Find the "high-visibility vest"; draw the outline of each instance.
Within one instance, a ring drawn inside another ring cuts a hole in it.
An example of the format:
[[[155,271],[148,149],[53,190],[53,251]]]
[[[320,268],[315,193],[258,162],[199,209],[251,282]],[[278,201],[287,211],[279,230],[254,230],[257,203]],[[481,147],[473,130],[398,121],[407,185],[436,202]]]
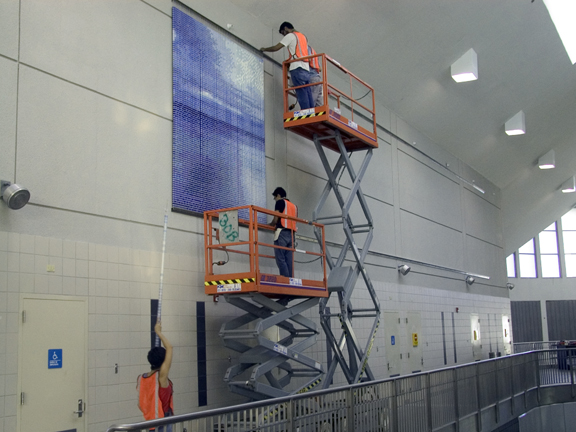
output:
[[[286,198],[284,198],[285,207],[283,213],[288,216],[297,217],[297,209],[296,205],[292,203]],[[296,221],[284,218],[282,218],[281,221],[282,226],[289,229],[293,231],[297,231]]]
[[[295,54],[293,55],[290,53],[288,60],[296,59],[308,56],[308,44],[305,35],[296,31],[291,32],[296,36],[296,41],[297,41],[296,45]],[[309,60],[302,60],[307,62]]]
[[[318,57],[314,57],[310,59],[309,60],[310,66],[318,71],[320,70],[320,67],[318,59],[320,59]],[[308,55],[317,55],[317,54],[313,47],[309,45],[308,46]]]
[[[151,420],[159,418],[164,418],[164,412],[159,395],[159,390],[160,386],[159,381],[159,371],[155,371],[151,374],[144,374],[139,376],[138,379],[137,387],[139,391],[139,407],[144,416],[145,420]],[[173,400],[170,396],[170,409],[173,413]]]

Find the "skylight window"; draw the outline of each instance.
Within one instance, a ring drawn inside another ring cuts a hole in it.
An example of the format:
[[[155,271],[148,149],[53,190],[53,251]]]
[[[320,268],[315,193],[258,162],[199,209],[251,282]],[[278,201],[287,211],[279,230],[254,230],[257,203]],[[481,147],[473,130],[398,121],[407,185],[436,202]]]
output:
[[[576,1],[572,0],[543,0],[546,6],[553,22],[562,41],[570,59],[573,65],[576,63],[576,27],[575,23],[576,17]]]

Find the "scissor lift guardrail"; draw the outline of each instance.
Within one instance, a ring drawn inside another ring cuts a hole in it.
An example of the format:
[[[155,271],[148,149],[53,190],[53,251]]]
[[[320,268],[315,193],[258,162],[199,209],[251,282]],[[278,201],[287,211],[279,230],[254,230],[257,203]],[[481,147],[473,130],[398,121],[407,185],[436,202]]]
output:
[[[221,325],[220,336],[226,346],[240,354],[236,363],[229,367],[224,378],[233,392],[258,400],[288,395],[309,390],[319,384],[325,371],[320,363],[303,352],[315,344],[318,333],[315,322],[303,316],[304,312],[318,305],[320,298],[328,297],[324,245],[324,225],[288,216],[255,206],[243,206],[204,212],[205,244],[205,292],[210,295],[223,297],[228,303],[241,309],[245,313]],[[271,226],[259,222],[259,216],[278,216],[296,221],[297,227],[303,224],[310,225],[320,240],[307,250],[291,248],[294,252],[317,258],[319,262],[319,280],[286,277],[261,271],[262,261],[272,261],[275,256],[269,253],[275,248],[288,249],[273,244]],[[235,267],[245,265],[246,271],[229,273],[215,271],[214,265],[224,263],[213,259],[216,253],[236,254],[243,259],[244,263],[234,263]],[[244,219],[237,219],[238,211],[248,217]],[[229,221],[238,220],[238,225]],[[276,329],[278,337],[272,335]]]

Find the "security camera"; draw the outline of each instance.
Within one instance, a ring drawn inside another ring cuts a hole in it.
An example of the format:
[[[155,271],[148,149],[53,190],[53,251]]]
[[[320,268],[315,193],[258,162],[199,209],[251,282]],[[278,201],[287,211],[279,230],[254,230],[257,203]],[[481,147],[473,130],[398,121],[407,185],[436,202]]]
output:
[[[507,283],[506,286],[509,290],[510,290],[514,289],[515,285],[511,283]]]
[[[25,206],[28,202],[30,198],[30,194],[29,190],[17,184],[14,184],[8,181],[0,180],[0,198],[2,198],[9,208],[16,210],[21,208]]]

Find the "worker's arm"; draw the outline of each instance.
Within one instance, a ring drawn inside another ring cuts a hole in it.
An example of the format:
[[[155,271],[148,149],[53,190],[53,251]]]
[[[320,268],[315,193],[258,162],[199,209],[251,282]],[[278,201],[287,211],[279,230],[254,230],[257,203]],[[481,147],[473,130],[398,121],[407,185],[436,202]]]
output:
[[[168,375],[171,367],[173,352],[173,348],[171,344],[166,337],[162,333],[162,329],[161,322],[157,321],[154,329],[166,350],[166,355],[163,363],[160,368],[159,375],[159,379],[160,387],[168,387],[169,383],[168,379]]]
[[[279,219],[279,217],[278,216],[274,216],[273,220],[270,222],[270,226],[275,227],[276,227],[277,223]]]
[[[260,51],[263,52],[274,52],[278,51],[284,47],[285,46],[281,43],[277,43],[276,45],[268,47],[264,47],[260,48]]]

